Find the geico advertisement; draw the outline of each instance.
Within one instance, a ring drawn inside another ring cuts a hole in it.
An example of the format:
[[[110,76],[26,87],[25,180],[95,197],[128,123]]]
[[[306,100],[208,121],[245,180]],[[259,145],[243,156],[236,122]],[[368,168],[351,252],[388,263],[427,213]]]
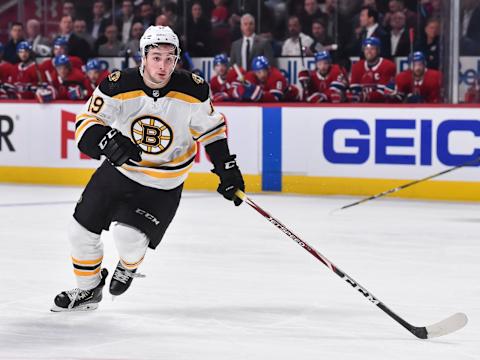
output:
[[[468,162],[480,157],[480,109],[427,108],[284,108],[282,112],[282,174],[332,177],[406,179],[416,179]],[[440,180],[453,180],[480,181],[480,169],[476,165],[466,167],[443,176]]]
[[[71,168],[95,168],[99,166],[100,162],[80,153],[75,144],[75,116],[82,108],[83,104],[50,104],[46,105],[19,103],[2,103],[0,115],[0,166],[17,166]],[[227,122],[231,152],[238,155],[239,163],[244,173],[253,174],[260,174],[261,124],[261,108],[257,107],[253,108],[218,107],[217,110],[223,114]],[[206,155],[204,148],[200,145],[192,172],[209,172],[212,166]]]

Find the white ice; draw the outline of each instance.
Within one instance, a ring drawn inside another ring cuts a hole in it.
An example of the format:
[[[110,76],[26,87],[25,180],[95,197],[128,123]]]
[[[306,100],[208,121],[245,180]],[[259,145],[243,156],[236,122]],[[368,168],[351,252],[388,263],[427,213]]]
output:
[[[466,312],[470,321],[464,329],[439,339],[418,340],[247,205],[236,208],[215,193],[185,192],[178,213],[162,242],[155,252],[149,252],[141,270],[148,277],[135,280],[128,292],[112,301],[106,288],[99,309],[88,313],[51,313],[49,309],[57,292],[75,287],[65,230],[81,188],[0,185],[0,359],[103,360],[197,359],[201,360],[272,359],[298,360],[417,359],[453,360],[480,359],[480,203],[430,202],[382,199],[333,215],[330,211],[350,202],[354,198],[274,195],[250,195],[254,200],[369,290],[389,307],[414,325],[423,326],[434,323],[456,312]],[[105,232],[105,266],[112,272],[117,261],[111,235]]]

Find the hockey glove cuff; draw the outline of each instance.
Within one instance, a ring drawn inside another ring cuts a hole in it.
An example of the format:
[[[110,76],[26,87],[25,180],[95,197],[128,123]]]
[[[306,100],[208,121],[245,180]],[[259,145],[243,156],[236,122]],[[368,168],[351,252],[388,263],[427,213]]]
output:
[[[235,206],[239,206],[242,202],[241,198],[236,197],[235,192],[238,190],[245,191],[245,186],[243,177],[236,163],[236,155],[231,155],[222,162],[216,164],[212,172],[216,174],[220,177],[220,183],[217,190],[225,198],[234,202]]]
[[[111,129],[111,128],[100,141],[98,145],[100,149],[102,154],[106,156],[109,161],[115,166],[121,166],[129,160],[137,161],[141,161],[141,150],[138,145],[134,144],[131,140],[116,129]]]

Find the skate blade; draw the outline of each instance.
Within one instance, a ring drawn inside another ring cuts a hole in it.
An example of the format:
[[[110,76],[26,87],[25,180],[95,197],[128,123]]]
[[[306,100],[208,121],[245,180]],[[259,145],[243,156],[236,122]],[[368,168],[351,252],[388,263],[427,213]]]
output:
[[[92,311],[97,309],[98,307],[98,303],[92,303],[90,304],[86,304],[69,309],[62,308],[55,305],[49,310],[52,312],[68,312],[87,311]]]

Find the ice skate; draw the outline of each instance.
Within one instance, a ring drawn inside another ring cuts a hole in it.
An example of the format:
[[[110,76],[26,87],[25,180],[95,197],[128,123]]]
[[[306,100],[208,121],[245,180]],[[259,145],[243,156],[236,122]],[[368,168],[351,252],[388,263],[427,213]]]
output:
[[[136,273],[136,269],[132,270],[125,269],[119,261],[111,280],[109,290],[113,297],[123,294],[130,286],[133,278],[140,277],[145,277],[145,275]]]
[[[108,272],[105,268],[101,270],[101,281],[95,288],[88,290],[83,290],[78,288],[60,293],[54,298],[54,305],[51,309],[52,312],[81,311],[86,311],[98,309],[98,304],[102,299],[102,290],[105,284],[106,277],[108,276]]]

